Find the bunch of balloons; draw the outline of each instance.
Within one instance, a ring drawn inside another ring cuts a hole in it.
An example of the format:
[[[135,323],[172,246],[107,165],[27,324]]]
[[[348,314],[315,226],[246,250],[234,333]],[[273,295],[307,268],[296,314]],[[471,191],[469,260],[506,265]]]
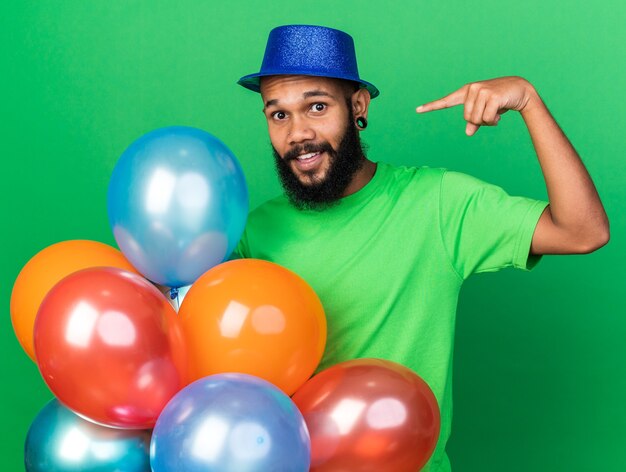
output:
[[[117,162],[108,188],[108,217],[120,251],[97,241],[68,240],[45,248],[27,263],[16,280],[11,299],[11,315],[17,338],[28,355],[35,361],[46,384],[56,397],[37,415],[26,438],[25,463],[28,472],[121,470],[128,471],[288,471],[375,470],[416,471],[428,461],[439,435],[439,410],[434,396],[426,383],[406,367],[387,361],[371,359],[344,362],[311,377],[320,363],[326,343],[326,320],[322,304],[312,288],[301,277],[275,263],[253,259],[228,259],[242,235],[248,211],[248,193],[240,165],[225,145],[211,134],[189,127],[168,127],[148,133],[130,145]]]

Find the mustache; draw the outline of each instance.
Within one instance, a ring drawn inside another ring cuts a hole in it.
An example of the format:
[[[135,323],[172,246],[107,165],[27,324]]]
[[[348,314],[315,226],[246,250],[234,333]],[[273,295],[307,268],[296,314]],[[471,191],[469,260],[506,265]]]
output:
[[[295,159],[300,155],[308,153],[317,152],[321,153],[323,152],[327,152],[332,155],[335,151],[332,147],[328,142],[321,142],[319,143],[306,143],[295,147],[286,152],[283,158],[284,162],[288,162],[291,160]]]

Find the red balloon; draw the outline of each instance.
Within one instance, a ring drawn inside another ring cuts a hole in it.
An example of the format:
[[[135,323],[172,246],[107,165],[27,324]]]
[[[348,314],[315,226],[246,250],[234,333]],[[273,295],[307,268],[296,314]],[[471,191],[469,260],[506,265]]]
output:
[[[410,369],[394,362],[376,359],[359,359],[341,363],[323,371],[306,382],[292,398],[304,416],[311,438],[311,472],[347,471],[356,472],[415,472],[425,465],[435,449],[440,430],[440,414],[435,396],[426,383]]]
[[[40,306],[34,325],[34,341],[37,363],[45,382],[62,403],[83,417],[107,426],[134,429],[147,429],[153,427],[159,414],[169,400],[187,384],[186,352],[181,329],[175,312],[163,295],[150,282],[135,274],[116,268],[93,268],[79,271],[67,276],[54,286]]]

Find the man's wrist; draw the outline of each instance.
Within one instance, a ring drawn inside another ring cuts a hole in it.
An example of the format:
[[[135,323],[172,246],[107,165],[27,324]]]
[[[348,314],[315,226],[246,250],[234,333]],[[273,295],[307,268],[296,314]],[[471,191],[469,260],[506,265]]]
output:
[[[526,91],[528,98],[526,104],[520,111],[523,117],[525,118],[532,114],[536,111],[542,108],[545,108],[543,101],[534,87],[530,82],[526,82]]]

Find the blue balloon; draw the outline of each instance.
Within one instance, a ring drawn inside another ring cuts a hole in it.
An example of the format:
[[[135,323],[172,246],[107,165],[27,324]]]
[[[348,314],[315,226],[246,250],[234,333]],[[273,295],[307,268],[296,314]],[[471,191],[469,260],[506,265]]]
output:
[[[301,414],[290,398],[279,389],[265,380],[246,374],[217,374],[197,380],[179,392],[167,405],[159,417],[153,431],[150,455],[153,472],[172,472],[176,471],[197,472],[268,472],[308,472],[310,464],[310,440],[308,430]]]
[[[128,259],[145,277],[156,283],[170,287],[180,287],[191,284],[206,271],[227,259],[243,234],[248,212],[248,192],[242,169],[231,151],[216,137],[202,130],[190,127],[175,126],[158,129],[148,133],[131,144],[122,155],[114,168],[108,190],[108,216],[117,244]]]
[[[149,453],[150,431],[114,429],[94,424],[81,418],[55,400],[49,402],[40,412],[33,422],[28,432],[25,445],[25,468],[27,472],[109,472],[114,471],[137,472],[150,472]]]

